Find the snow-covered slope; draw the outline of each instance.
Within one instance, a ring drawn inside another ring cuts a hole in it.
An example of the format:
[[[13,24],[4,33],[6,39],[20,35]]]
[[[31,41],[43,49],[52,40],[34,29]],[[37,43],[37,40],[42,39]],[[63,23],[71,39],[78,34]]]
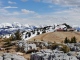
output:
[[[22,26],[26,27],[30,27],[29,24],[25,24]]]
[[[22,26],[19,22],[15,22],[11,25],[15,28],[21,28]]]
[[[8,23],[1,23],[0,26],[0,28],[12,28],[13,27],[12,24]]]

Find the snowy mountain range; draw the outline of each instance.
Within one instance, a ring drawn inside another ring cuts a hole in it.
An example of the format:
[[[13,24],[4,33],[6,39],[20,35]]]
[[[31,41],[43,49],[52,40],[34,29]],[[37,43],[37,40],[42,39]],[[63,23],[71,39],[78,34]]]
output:
[[[20,31],[31,31],[37,28],[41,28],[47,26],[45,25],[35,25],[37,26],[26,24],[22,24],[18,22],[13,22],[15,23],[10,24],[12,23],[1,23],[0,26],[0,35],[11,34],[15,32],[16,30],[20,29]]]
[[[0,24],[0,28],[21,28],[23,25],[17,22],[13,22],[15,23],[10,24],[12,23],[2,23]]]
[[[39,31],[35,31],[36,33],[32,35],[33,36],[31,37],[36,36],[37,32],[39,32],[41,34],[43,31],[41,31],[40,28],[43,28],[44,31],[44,28],[46,31],[47,32],[59,31],[64,30],[71,28],[76,28],[79,32],[80,28],[78,25],[75,25],[71,26],[65,23],[61,24],[47,25],[33,25],[25,24],[21,24],[18,22],[13,22],[15,23],[10,24],[12,23],[1,23],[0,26],[0,36],[4,36],[4,38],[7,34],[8,38],[11,34],[13,34],[18,30],[22,31],[21,32],[25,31],[25,33],[33,31],[36,29],[39,29]],[[23,34],[24,39],[26,36],[26,34]],[[46,28],[47,28],[46,30],[45,28]],[[31,32],[31,34],[32,34],[32,33]],[[28,38],[27,37],[27,39],[28,39]]]
[[[0,29],[3,28],[40,28],[48,25],[35,25],[37,26],[26,24],[22,24],[18,22],[13,22],[15,23],[10,24],[12,23],[1,23],[0,25]]]

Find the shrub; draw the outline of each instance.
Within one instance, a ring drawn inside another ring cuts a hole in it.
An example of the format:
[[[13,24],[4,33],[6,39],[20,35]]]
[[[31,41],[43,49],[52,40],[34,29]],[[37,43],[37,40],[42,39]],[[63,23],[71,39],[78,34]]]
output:
[[[70,48],[64,45],[61,50],[62,51],[65,53],[69,52],[70,50]]]

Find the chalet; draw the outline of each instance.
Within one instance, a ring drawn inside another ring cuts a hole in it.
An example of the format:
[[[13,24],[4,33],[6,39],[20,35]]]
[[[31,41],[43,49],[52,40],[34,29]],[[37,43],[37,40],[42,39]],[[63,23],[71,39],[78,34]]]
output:
[[[64,25],[58,25],[55,27],[55,31],[66,31],[67,29],[68,28]]]
[[[67,31],[75,31],[75,29],[74,28],[71,28],[67,29]]]

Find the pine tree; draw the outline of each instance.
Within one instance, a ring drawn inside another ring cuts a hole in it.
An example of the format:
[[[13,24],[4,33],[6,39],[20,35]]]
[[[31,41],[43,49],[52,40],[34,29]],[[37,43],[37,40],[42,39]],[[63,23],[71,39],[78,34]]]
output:
[[[20,30],[17,30],[14,34],[15,36],[16,41],[17,40],[21,40],[21,35]]]
[[[45,29],[44,31],[43,29],[42,33],[46,33]]]
[[[35,30],[30,31],[33,33],[31,34],[35,34]]]
[[[64,43],[69,43],[71,41],[66,37],[64,41]]]
[[[71,43],[76,43],[77,41],[75,40],[77,40],[75,36],[71,38]]]
[[[39,33],[41,32],[37,32],[37,35],[41,34]]]
[[[32,36],[31,35],[30,31],[29,33],[28,31],[28,37]]]
[[[15,40],[14,35],[12,35],[9,37],[10,41],[14,41]]]

